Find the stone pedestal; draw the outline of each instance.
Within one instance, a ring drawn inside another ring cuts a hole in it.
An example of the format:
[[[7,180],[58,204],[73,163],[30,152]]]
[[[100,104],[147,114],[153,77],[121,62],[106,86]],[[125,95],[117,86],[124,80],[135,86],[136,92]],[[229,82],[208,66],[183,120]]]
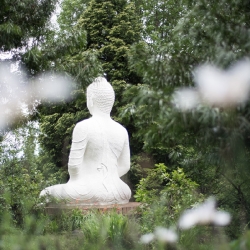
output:
[[[119,204],[101,205],[94,205],[74,204],[52,204],[46,207],[45,210],[47,214],[52,215],[59,214],[63,212],[68,212],[73,209],[79,209],[84,213],[91,211],[97,211],[101,213],[112,211],[126,215],[130,214],[142,203],[136,202],[128,202],[130,203],[123,204]]]

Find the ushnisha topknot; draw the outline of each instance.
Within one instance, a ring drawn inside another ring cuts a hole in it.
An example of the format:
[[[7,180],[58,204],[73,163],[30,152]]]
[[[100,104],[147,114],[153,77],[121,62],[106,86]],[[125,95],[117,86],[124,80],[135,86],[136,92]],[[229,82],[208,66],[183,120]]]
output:
[[[115,94],[113,88],[109,82],[103,77],[98,77],[88,86],[87,91],[87,95],[88,97],[92,97],[95,104],[102,112],[110,114],[108,113],[110,113],[114,103],[115,99]]]

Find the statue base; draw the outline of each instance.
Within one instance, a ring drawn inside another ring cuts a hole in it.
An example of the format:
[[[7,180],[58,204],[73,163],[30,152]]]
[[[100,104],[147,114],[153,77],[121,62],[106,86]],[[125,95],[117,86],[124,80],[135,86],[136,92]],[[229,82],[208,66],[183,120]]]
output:
[[[63,204],[50,204],[49,206],[45,207],[45,210],[47,214],[52,215],[59,214],[63,212],[68,212],[74,209],[79,209],[84,213],[91,211],[97,211],[101,213],[109,212],[110,211],[114,211],[125,215],[130,214],[138,207],[139,207],[141,203],[137,202],[128,202],[130,203],[123,204],[119,204],[99,205],[82,205],[73,204],[75,205],[69,204],[71,205]]]

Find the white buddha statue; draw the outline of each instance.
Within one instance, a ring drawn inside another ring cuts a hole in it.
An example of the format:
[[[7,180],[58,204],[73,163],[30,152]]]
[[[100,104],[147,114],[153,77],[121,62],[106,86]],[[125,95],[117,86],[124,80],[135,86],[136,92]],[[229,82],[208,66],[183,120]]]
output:
[[[40,194],[40,196],[48,195],[60,199],[65,199],[72,203],[76,202],[77,204],[88,205],[124,204],[129,202],[131,195],[131,191],[127,184],[126,184],[119,178],[127,173],[130,168],[130,154],[128,134],[125,128],[118,123],[111,119],[110,114],[114,102],[115,96],[112,86],[102,77],[97,77],[93,83],[88,86],[87,91],[87,106],[92,117],[77,123],[74,129],[68,164],[68,170],[70,177],[69,181],[65,184],[59,184],[45,188]]]

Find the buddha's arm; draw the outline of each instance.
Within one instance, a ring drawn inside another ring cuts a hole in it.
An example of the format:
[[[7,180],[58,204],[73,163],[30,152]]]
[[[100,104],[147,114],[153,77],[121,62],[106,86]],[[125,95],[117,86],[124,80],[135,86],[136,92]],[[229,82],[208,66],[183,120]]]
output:
[[[129,141],[127,131],[126,132],[126,140],[124,144],[123,149],[120,156],[119,155],[118,162],[118,173],[119,177],[123,176],[125,174],[129,171],[130,167],[130,154]]]
[[[68,171],[70,176],[70,180],[73,180],[77,178],[79,170],[83,161],[83,158],[87,143],[87,131],[86,127],[84,123],[78,123],[75,127],[73,133],[72,143],[70,151],[68,166]]]

